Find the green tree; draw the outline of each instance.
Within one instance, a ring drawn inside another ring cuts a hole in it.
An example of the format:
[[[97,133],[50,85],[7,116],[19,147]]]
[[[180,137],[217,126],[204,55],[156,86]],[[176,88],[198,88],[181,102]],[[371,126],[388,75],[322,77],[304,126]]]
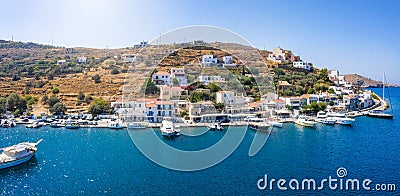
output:
[[[184,110],[180,112],[180,115],[182,118],[188,115],[188,112],[185,110]]]
[[[216,110],[223,110],[225,106],[225,104],[223,103],[214,103],[214,106]]]
[[[48,103],[48,99],[49,99],[47,95],[44,95],[41,100],[42,104],[47,104]]]
[[[159,88],[152,82],[151,78],[147,78],[144,83],[141,89],[141,91],[145,93],[145,95],[154,95],[159,94]]]
[[[211,96],[210,95],[209,93],[201,92],[200,92],[195,91],[191,92],[189,99],[190,102],[195,103],[196,103],[203,100],[209,100]]]
[[[34,69],[34,67],[32,66],[31,66],[27,67],[28,76],[29,75],[33,75]]]
[[[330,101],[329,104],[330,106],[334,106],[334,102],[332,101]]]
[[[35,80],[40,80],[40,73],[36,73],[35,76]]]
[[[326,109],[327,107],[326,103],[324,102],[320,102],[319,105],[319,111],[322,111]]]
[[[101,98],[98,98],[94,100],[89,107],[89,111],[88,112],[95,116],[101,114],[111,114],[113,112],[113,108],[110,107],[110,103],[106,101]]]
[[[48,105],[51,107],[53,107],[55,104],[60,102],[59,98],[55,97],[57,96],[52,95],[49,99],[48,101]]]
[[[99,74],[95,74],[97,75],[92,76],[92,80],[97,84],[101,82],[101,79]]]
[[[26,111],[27,107],[27,105],[26,100],[22,98],[16,93],[12,93],[8,96],[7,100],[7,104],[8,108],[7,109],[12,112],[14,113],[15,112],[18,110],[18,113],[21,114]]]
[[[117,68],[113,68],[111,71],[111,74],[115,75],[113,74],[119,74],[119,70]]]
[[[173,85],[176,86],[180,84],[178,80],[175,78],[173,78],[172,81]]]
[[[25,97],[25,99],[27,103],[27,105],[32,105],[37,103],[38,102],[38,98],[35,96],[33,96],[29,95]]]
[[[16,81],[20,80],[20,76],[19,76],[16,74],[14,74],[12,78],[12,81]]]
[[[307,93],[310,94],[314,94],[315,92],[316,91],[312,88],[308,89]]]
[[[81,91],[80,91],[77,97],[78,101],[83,101],[85,98],[85,94]]]
[[[5,98],[0,98],[0,115],[6,112],[6,105],[7,99]],[[0,117],[1,119],[1,115]]]
[[[93,99],[91,95],[86,95],[84,99],[84,103],[85,101],[88,105]]]
[[[246,77],[243,82],[244,85],[252,85],[253,83],[254,78]]]
[[[304,112],[305,111],[309,110],[315,113],[317,113],[318,112],[326,109],[326,103],[322,102],[318,103],[316,102],[314,102],[309,105],[305,106],[302,108]]]
[[[54,103],[53,108],[52,106],[49,110],[52,114],[57,115],[64,114],[64,113],[67,109],[65,105],[59,102],[55,104]]]
[[[221,87],[214,83],[210,83],[208,87],[210,90],[210,91],[214,93],[215,92],[221,91],[222,90]]]
[[[59,89],[56,87],[55,86],[52,90],[53,95],[54,94],[58,94],[59,93]]]

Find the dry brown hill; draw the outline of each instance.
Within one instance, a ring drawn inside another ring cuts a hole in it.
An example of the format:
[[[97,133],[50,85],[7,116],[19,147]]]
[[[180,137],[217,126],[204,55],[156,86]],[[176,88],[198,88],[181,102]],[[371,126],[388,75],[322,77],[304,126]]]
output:
[[[366,87],[377,87],[382,86],[382,81],[373,80],[373,79],[358,75],[359,74],[344,74],[345,78],[346,81],[351,83],[353,84],[357,84],[357,81],[362,81],[364,82],[363,86]],[[389,86],[398,87],[398,85],[394,84],[386,84]]]

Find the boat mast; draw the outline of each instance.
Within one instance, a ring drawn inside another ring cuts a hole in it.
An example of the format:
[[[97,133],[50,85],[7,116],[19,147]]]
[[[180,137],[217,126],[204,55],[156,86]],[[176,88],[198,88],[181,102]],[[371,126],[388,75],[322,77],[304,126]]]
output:
[[[383,82],[382,86],[383,96],[383,102],[385,99],[385,74],[383,74]]]

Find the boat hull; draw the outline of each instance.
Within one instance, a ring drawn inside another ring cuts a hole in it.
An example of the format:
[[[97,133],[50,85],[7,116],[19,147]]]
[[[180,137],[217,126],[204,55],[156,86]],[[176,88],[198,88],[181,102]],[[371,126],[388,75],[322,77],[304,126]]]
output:
[[[316,123],[307,122],[296,120],[294,122],[295,124],[307,127],[314,127],[314,124]]]
[[[342,125],[346,125],[351,126],[353,123],[353,121],[343,120],[337,120],[336,123]]]
[[[146,126],[127,126],[128,129],[146,129]]]
[[[174,132],[168,132],[170,133],[162,131],[161,132],[162,136],[170,138],[171,137],[173,137],[177,134]]]
[[[23,158],[8,162],[1,164],[0,165],[0,169],[4,169],[18,165],[24,163],[28,161],[34,156],[35,156],[35,152]]]
[[[366,114],[366,116],[374,118],[390,119],[393,119],[393,115],[387,114],[383,115],[375,114]]]
[[[248,126],[248,128],[256,131],[269,131],[267,130],[271,127],[269,126],[262,126],[255,124],[249,123]]]
[[[270,123],[273,127],[282,128],[283,127],[283,123],[279,122],[269,122],[269,125]]]
[[[321,119],[316,119],[315,121],[319,123],[330,125],[334,125],[335,124],[335,120]]]

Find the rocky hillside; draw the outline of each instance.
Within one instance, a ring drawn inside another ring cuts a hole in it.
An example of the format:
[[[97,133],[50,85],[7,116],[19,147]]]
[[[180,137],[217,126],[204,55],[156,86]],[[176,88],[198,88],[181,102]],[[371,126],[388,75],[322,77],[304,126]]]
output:
[[[357,81],[362,81],[364,82],[362,86],[365,87],[381,87],[382,85],[382,81],[378,81],[374,80],[373,79],[358,75],[359,74],[344,74],[345,78],[346,81],[351,83],[353,84],[357,84]],[[398,85],[388,83],[387,86],[398,87]]]

